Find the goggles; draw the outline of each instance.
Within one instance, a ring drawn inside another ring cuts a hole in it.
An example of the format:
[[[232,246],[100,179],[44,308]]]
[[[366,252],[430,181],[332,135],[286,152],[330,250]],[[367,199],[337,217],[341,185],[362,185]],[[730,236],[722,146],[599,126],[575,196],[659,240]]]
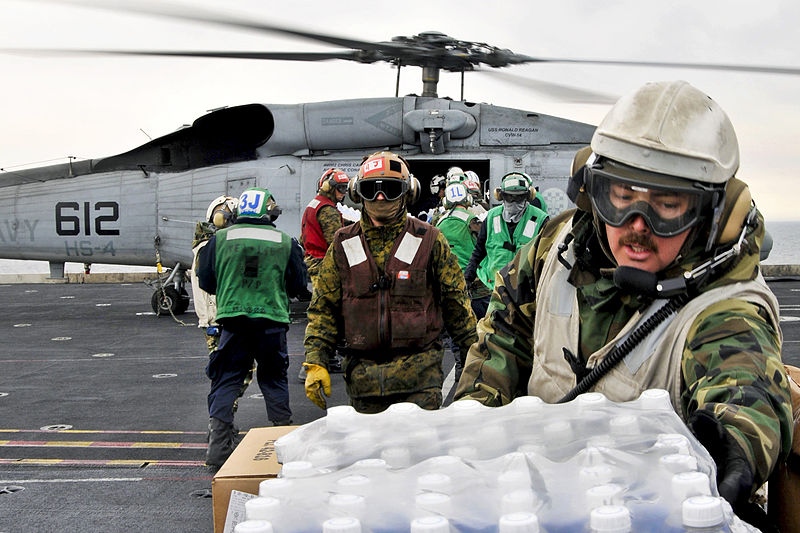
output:
[[[601,165],[588,167],[587,177],[592,205],[599,218],[604,222],[614,227],[620,227],[636,215],[641,215],[652,232],[658,237],[671,237],[681,233],[698,223],[702,217],[703,208],[711,200],[711,192],[697,187],[688,180],[633,169],[605,159]]]
[[[526,202],[528,198],[527,191],[516,192],[518,193],[505,192],[501,192],[500,196],[503,202],[514,203],[521,203]]]
[[[368,201],[375,201],[379,193],[382,193],[386,201],[394,201],[400,199],[407,193],[409,186],[408,181],[394,178],[362,179],[357,180],[355,187],[356,191],[363,200]]]
[[[348,190],[349,183],[347,182],[343,182],[345,183],[336,183],[335,187],[334,187],[336,191],[340,192],[338,193],[346,194]]]

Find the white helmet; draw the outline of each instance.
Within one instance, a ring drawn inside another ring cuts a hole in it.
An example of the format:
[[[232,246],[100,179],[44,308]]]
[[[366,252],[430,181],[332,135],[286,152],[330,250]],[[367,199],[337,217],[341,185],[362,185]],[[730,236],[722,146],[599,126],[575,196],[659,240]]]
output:
[[[444,205],[447,208],[455,207],[457,205],[471,206],[473,204],[472,197],[464,184],[460,183],[451,183],[445,188]]]
[[[632,94],[623,97],[615,104],[596,129],[591,142],[591,149],[595,154],[638,169],[710,184],[722,184],[733,176],[739,167],[739,151],[737,138],[730,120],[718,104],[705,94],[684,81],[647,83]]]
[[[214,199],[209,205],[206,212],[206,220],[218,227],[224,226],[224,217],[218,220],[214,220],[215,211],[224,210],[231,214],[235,213],[236,206],[238,205],[238,199],[228,196],[223,195]],[[219,220],[220,224],[216,224]]]

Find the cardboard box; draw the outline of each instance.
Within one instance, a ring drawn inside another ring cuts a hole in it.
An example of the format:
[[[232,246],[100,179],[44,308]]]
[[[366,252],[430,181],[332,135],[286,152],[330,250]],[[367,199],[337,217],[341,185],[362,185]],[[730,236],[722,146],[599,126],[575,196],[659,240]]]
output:
[[[250,429],[233,453],[215,475],[212,484],[214,533],[222,533],[225,525],[226,515],[232,489],[253,494],[258,494],[259,485],[262,480],[276,477],[282,467],[276,456],[274,445],[275,440],[294,430],[298,426],[280,426],[276,427],[255,428]]]

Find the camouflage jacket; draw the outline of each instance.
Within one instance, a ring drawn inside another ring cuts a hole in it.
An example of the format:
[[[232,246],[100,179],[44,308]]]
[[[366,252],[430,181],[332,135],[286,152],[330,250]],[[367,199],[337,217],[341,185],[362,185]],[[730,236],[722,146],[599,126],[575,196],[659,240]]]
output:
[[[441,388],[443,377],[441,365],[443,354],[441,346],[438,342],[436,347],[425,352],[397,357],[386,363],[381,364],[367,360],[351,361],[346,357],[343,365],[348,369],[348,394],[352,397],[379,396],[400,393],[410,393],[432,388]],[[344,329],[342,322],[342,287],[339,271],[347,265],[338,265],[330,247],[320,266],[313,296],[308,309],[308,322],[304,342],[306,361],[326,367],[335,350],[336,343]],[[430,267],[435,280],[434,284],[446,329],[458,346],[465,350],[477,340],[475,316],[471,309],[461,269],[444,236],[440,232],[433,246]],[[405,224],[405,212],[398,222],[380,227],[373,226],[365,213],[360,222],[370,252],[374,258],[378,269],[382,272],[394,243],[400,236]]]
[[[625,293],[616,287],[609,276],[614,266],[602,252],[590,213],[571,211],[562,214],[548,224],[537,238],[520,250],[510,264],[501,270],[486,317],[478,323],[479,342],[471,347],[456,394],[457,399],[472,398],[488,405],[505,405],[515,397],[526,394],[532,365],[532,335],[538,282],[544,261],[559,230],[565,224],[572,224],[576,260],[567,280],[578,289],[580,323],[580,353],[576,355],[583,359],[615,336],[636,310],[648,305],[652,299]],[[698,408],[712,413],[745,452],[756,478],[756,487],[764,482],[778,460],[789,452],[792,436],[791,406],[785,373],[780,358],[780,337],[760,307],[733,299],[731,305],[716,312],[701,314],[692,326],[686,342],[681,366],[683,386],[680,409],[685,420]],[[741,254],[702,286],[702,291],[738,281],[752,279],[758,274],[758,254],[764,232],[763,221],[759,216],[759,226],[748,234]],[[702,246],[693,246],[677,264],[668,267],[666,277],[674,277],[698,264],[703,254]]]

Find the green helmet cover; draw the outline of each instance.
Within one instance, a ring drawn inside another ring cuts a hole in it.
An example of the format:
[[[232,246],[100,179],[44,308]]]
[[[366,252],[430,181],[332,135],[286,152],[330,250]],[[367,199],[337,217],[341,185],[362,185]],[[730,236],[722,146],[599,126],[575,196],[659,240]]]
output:
[[[241,217],[261,219],[270,219],[276,206],[275,202],[269,190],[264,188],[248,188],[240,196],[236,211],[237,217]]]

